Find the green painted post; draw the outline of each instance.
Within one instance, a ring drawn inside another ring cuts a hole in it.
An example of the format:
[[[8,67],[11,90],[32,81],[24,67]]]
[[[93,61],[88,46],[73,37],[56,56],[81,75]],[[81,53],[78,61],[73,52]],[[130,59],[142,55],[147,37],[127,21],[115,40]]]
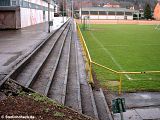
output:
[[[120,99],[118,99],[119,110],[120,112],[121,120],[124,120],[123,115],[122,102],[122,100]]]
[[[112,109],[113,113],[120,113],[121,119],[122,120],[124,120],[123,116],[123,112],[126,112],[125,107],[125,99],[123,98],[119,98],[112,100]]]

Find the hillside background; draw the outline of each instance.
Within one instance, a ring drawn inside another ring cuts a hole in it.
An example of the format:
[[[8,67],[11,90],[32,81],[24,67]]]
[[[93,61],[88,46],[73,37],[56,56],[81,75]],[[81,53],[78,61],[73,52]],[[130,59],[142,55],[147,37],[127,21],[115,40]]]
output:
[[[74,0],[74,9],[78,9],[77,10],[81,7],[81,3],[82,1],[82,5],[83,7],[87,7],[96,6],[94,7],[98,6],[102,6],[108,3],[113,4],[117,4],[121,6],[119,7],[129,8],[134,6],[134,9],[138,10],[140,9],[144,9],[144,8],[147,2],[148,3],[149,3],[151,7],[152,11],[157,3],[157,0]],[[59,0],[57,0],[58,4],[61,4],[63,0]],[[70,1],[72,0],[65,0],[63,1],[67,1],[69,3],[68,1]],[[66,4],[66,2],[65,3]]]

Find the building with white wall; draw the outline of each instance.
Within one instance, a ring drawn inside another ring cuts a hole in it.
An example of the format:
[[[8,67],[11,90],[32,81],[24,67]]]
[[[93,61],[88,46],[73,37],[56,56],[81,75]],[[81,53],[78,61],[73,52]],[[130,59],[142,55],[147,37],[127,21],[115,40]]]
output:
[[[48,21],[48,0],[0,0],[0,28],[4,29],[7,28],[16,29],[25,27],[41,23]],[[51,7],[50,17],[51,15],[50,19],[52,20],[54,16],[54,4],[53,0],[51,0],[50,9]]]
[[[121,20],[125,19],[129,20],[133,20],[133,14],[137,14],[138,12],[139,11],[123,8],[116,8],[100,7],[89,7],[85,8],[82,8],[82,11],[81,8],[79,14],[81,18],[82,16],[82,20],[85,16],[89,16],[90,19],[101,19],[116,20]]]

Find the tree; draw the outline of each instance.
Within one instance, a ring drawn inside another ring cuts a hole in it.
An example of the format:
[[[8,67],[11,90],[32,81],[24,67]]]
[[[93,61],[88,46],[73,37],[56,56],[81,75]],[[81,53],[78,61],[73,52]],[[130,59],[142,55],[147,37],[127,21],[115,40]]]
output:
[[[151,8],[149,4],[146,4],[144,12],[144,17],[147,19],[151,19],[152,17],[151,12]]]
[[[59,3],[59,9],[62,15],[63,17],[63,15],[66,16],[66,0],[60,0]],[[63,12],[64,12],[64,13],[63,14]]]

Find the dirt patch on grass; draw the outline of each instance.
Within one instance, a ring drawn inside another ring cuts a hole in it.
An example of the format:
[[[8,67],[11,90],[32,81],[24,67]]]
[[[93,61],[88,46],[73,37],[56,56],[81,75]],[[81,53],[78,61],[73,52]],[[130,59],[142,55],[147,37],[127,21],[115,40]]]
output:
[[[112,100],[114,97],[113,93],[106,87],[108,86],[103,87],[105,86],[100,85],[100,81],[98,80],[95,72],[93,70],[92,74],[93,74],[94,85],[94,89],[97,89],[102,88],[103,90],[104,95],[108,106],[110,111],[112,111]]]
[[[89,117],[79,113],[76,111],[63,105],[59,104],[53,100],[47,97],[34,92],[20,86],[10,81],[9,81],[5,83],[5,84],[0,90],[0,95],[3,95],[0,100],[0,120],[6,119],[21,120],[25,119],[30,120],[74,120],[93,120],[93,119]]]
[[[98,80],[95,72],[93,70],[92,72],[94,84],[93,87],[96,91],[97,90],[102,87],[100,84],[99,80]]]
[[[33,99],[26,96],[12,96],[8,97],[4,100],[0,102],[0,116],[5,118],[6,117],[24,117],[36,120],[72,120],[93,120],[90,118],[85,117],[77,112],[76,112],[64,107],[65,106],[60,105],[53,103],[55,104],[40,102],[42,101],[37,101]],[[19,119],[20,120],[23,118]]]
[[[113,97],[113,95],[110,90],[109,90],[105,87],[100,85],[100,84],[99,80],[97,80],[95,72],[93,75],[94,81],[94,89],[96,89],[96,90],[100,88],[102,88],[106,101],[110,111],[112,111],[112,102],[111,104]]]

